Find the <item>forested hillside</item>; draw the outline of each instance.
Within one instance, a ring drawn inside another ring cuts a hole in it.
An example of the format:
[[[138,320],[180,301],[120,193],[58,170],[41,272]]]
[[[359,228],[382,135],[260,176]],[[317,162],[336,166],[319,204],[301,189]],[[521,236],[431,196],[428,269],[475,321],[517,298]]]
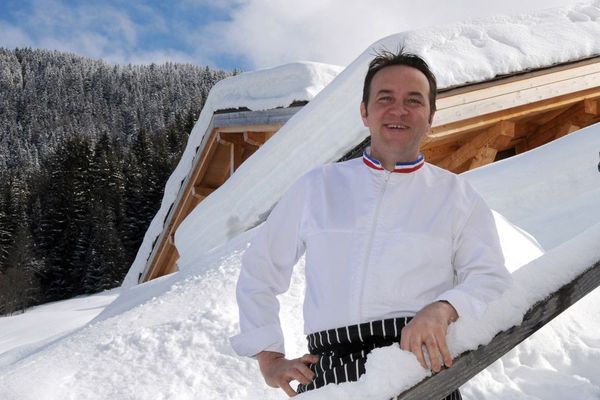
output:
[[[116,66],[70,54],[41,50],[24,49],[8,50],[0,48],[0,314],[9,313],[30,305],[95,292],[118,285],[134,258],[145,231],[160,204],[164,185],[184,149],[188,135],[212,86],[230,73],[190,65],[172,64],[141,66]]]

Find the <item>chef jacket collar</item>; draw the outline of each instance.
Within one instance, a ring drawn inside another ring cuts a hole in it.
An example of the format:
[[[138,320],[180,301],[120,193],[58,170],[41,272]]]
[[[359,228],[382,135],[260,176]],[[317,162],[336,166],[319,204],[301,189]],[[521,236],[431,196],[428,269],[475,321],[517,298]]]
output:
[[[398,173],[410,173],[415,171],[419,169],[423,166],[425,162],[424,157],[421,152],[418,157],[415,161],[409,162],[396,163],[393,171],[391,172]],[[370,168],[377,170],[385,170],[380,162],[380,161],[369,155],[370,151],[370,147],[367,147],[363,153],[363,162]]]

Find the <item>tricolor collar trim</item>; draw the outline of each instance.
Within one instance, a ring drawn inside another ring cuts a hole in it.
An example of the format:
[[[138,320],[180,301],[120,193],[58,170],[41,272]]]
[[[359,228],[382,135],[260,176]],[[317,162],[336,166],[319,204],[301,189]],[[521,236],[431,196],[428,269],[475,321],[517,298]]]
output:
[[[415,171],[419,169],[423,166],[425,162],[423,154],[419,154],[418,159],[412,162],[396,163],[393,172],[398,173],[410,173]],[[384,170],[382,164],[376,159],[368,155],[368,149],[363,152],[363,162],[369,167],[376,170]]]

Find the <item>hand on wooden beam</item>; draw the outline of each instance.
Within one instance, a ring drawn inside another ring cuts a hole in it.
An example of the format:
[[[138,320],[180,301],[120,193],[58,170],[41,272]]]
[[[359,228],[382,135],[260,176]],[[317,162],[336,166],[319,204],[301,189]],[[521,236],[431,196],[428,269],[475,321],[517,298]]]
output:
[[[427,369],[431,368],[435,374],[441,370],[443,365],[450,368],[452,364],[452,358],[447,345],[446,339],[446,335],[449,324],[457,320],[458,316],[456,309],[450,303],[443,301],[439,301],[430,304],[419,311],[415,316],[402,330],[400,347],[404,350],[412,352],[417,358],[422,367]],[[423,349],[425,347],[429,360],[426,360]]]

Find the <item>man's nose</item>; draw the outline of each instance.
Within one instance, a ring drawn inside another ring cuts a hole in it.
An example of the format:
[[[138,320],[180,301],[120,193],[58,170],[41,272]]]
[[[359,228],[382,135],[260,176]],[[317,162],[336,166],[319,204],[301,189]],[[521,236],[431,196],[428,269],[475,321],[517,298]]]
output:
[[[388,111],[390,113],[394,115],[404,115],[408,112],[407,108],[405,104],[398,102],[400,103],[395,103],[391,105]]]

